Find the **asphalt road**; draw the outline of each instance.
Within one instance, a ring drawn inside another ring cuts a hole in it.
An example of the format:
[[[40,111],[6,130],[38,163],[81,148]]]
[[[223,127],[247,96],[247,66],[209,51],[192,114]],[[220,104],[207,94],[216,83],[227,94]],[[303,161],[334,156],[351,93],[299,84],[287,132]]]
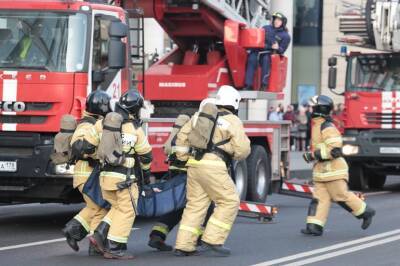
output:
[[[4,206],[0,206],[0,265],[20,266],[25,265],[130,265],[193,265],[289,265],[400,265],[400,199],[400,177],[392,177],[384,192],[372,192],[367,195],[367,202],[377,210],[377,216],[369,230],[365,231],[360,229],[360,221],[355,219],[345,211],[337,206],[333,206],[328,224],[324,236],[319,238],[302,236],[299,231],[303,226],[309,200],[281,195],[273,195],[268,199],[269,203],[276,204],[280,209],[278,216],[270,223],[262,223],[254,219],[239,217],[236,222],[227,244],[232,250],[232,256],[227,258],[201,257],[178,258],[169,253],[155,252],[146,245],[149,231],[154,221],[141,219],[137,221],[129,242],[129,248],[137,257],[135,261],[113,261],[105,260],[100,257],[87,257],[88,240],[81,242],[81,251],[76,253],[71,250],[62,239],[60,228],[80,209],[80,205],[37,204]],[[176,231],[172,231],[168,243],[174,243]]]

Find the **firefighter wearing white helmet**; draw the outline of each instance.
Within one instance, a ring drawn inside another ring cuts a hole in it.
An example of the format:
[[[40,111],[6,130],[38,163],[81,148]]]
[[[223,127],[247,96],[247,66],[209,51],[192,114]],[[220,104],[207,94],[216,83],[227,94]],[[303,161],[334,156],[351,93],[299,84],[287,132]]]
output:
[[[188,256],[198,254],[212,254],[220,256],[230,256],[230,249],[223,247],[236,218],[240,201],[233,182],[228,172],[229,166],[232,160],[243,160],[250,154],[250,142],[245,133],[242,122],[236,115],[241,98],[239,92],[230,86],[222,86],[217,93],[215,104],[218,109],[218,114],[208,147],[200,157],[196,153],[180,152],[176,153],[177,158],[182,161],[187,161],[188,172],[187,191],[187,202],[179,228],[176,243],[175,252],[176,256]],[[178,133],[176,144],[180,146],[185,146],[195,151],[189,140],[189,135],[194,129],[194,117]],[[211,202],[215,203],[216,207],[205,228],[204,232],[201,231],[201,226],[206,216],[207,210]],[[197,239],[201,235],[201,246],[196,250]],[[198,115],[201,116],[208,104],[203,109]]]

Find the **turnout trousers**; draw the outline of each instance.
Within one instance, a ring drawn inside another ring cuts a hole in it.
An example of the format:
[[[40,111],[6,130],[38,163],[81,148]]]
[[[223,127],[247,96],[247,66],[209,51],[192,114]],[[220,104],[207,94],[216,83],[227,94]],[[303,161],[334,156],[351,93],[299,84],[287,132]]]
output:
[[[204,221],[211,202],[215,202],[215,208],[205,228],[202,238],[204,242],[214,245],[223,245],[228,236],[237,215],[240,202],[235,186],[225,167],[202,164],[195,166],[188,166],[187,196],[187,203],[184,210],[177,237],[175,248],[184,251],[190,252],[196,250],[197,238],[202,234],[201,227]]]
[[[313,198],[310,204],[307,219],[307,223],[312,224],[316,224],[324,227],[327,220],[332,200],[337,203],[342,207],[357,217],[363,214],[366,208],[365,202],[358,197],[352,192],[348,190],[348,185],[345,179],[338,179],[338,180],[323,182],[315,182],[313,196]]]

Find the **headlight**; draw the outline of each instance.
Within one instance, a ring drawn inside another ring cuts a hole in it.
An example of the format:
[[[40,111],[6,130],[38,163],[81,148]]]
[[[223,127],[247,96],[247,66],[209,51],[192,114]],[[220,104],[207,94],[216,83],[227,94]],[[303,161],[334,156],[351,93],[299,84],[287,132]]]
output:
[[[72,175],[74,171],[74,165],[70,165],[68,170],[67,168],[67,164],[60,164],[55,166],[55,170],[56,174],[68,175]]]
[[[344,145],[342,149],[342,153],[345,155],[353,155],[358,154],[359,150],[359,147],[354,145]]]
[[[345,142],[355,142],[356,141],[356,137],[353,137],[346,136],[342,137],[342,140]]]

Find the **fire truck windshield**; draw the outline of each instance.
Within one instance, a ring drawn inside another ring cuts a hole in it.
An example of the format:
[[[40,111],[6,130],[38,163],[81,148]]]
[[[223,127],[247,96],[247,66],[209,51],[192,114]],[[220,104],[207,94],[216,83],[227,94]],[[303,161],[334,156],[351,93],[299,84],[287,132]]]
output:
[[[400,54],[372,54],[370,55],[361,55],[349,58],[348,62],[347,77],[347,90],[352,91],[400,91]]]
[[[79,13],[64,13],[43,11],[0,11],[0,70],[6,69],[15,70],[21,69],[60,72],[81,72],[85,70],[87,64],[85,64],[85,55],[87,39],[87,32],[88,24],[86,15]]]

